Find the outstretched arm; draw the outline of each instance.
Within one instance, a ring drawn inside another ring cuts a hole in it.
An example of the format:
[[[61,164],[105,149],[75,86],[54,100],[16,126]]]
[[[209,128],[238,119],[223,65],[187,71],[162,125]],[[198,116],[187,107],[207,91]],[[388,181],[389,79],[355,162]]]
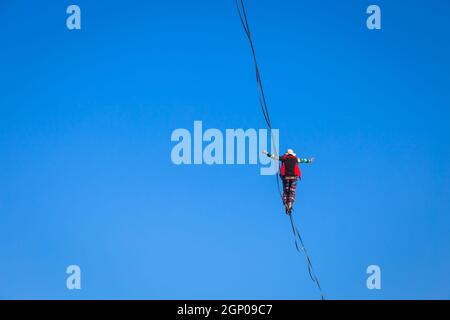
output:
[[[315,158],[313,157],[309,158],[311,159],[303,158],[298,158],[298,162],[300,163],[304,163],[311,164],[314,162]]]
[[[262,151],[262,153],[275,160],[277,160],[281,161],[281,157],[277,156],[273,154],[271,154],[266,151]]]

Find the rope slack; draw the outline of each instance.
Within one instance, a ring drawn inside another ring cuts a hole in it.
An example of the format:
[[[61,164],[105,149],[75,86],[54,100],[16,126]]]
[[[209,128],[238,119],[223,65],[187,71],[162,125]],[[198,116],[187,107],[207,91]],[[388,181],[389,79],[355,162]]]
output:
[[[275,154],[278,154],[272,130],[272,125],[266,99],[259,66],[257,61],[255,49],[252,38],[250,27],[248,22],[246,10],[244,4],[244,0],[235,0],[236,5],[239,17],[243,28],[250,45],[255,70],[257,89],[258,87],[259,102],[266,124],[271,134],[273,150]],[[317,286],[321,295],[321,300],[326,300],[322,290],[319,279],[315,272],[308,253],[306,249],[302,238],[291,213],[289,216],[295,242],[296,250],[300,253],[304,255],[307,263],[308,271],[310,278]],[[276,179],[278,191],[281,198],[284,203],[280,186],[280,179],[279,175],[276,175]]]

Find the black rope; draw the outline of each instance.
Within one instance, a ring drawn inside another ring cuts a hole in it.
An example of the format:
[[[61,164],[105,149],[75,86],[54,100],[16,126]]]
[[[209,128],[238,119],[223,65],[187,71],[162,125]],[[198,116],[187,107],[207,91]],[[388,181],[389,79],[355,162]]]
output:
[[[278,151],[274,141],[273,131],[270,118],[262,81],[259,66],[257,61],[256,54],[251,35],[250,27],[248,21],[246,12],[243,0],[235,0],[236,5],[239,17],[244,30],[249,42],[252,54],[254,64],[255,68],[256,81],[258,90],[260,107],[264,117],[265,121],[270,132],[274,154],[278,154]],[[280,197],[284,204],[284,202],[280,185],[280,177],[276,174],[276,179],[278,192]]]
[[[299,253],[303,253],[307,262],[308,272],[311,279],[317,286],[320,292],[322,300],[326,300],[322,290],[319,279],[316,274],[313,267],[311,260],[307,251],[300,233],[296,225],[292,216],[292,214],[289,215],[295,242],[295,244],[296,248]],[[301,248],[300,249],[297,241],[297,237],[298,238],[301,246]]]
[[[252,38],[251,33],[243,0],[235,0],[236,5],[239,17],[244,30],[249,42],[255,67],[256,81],[258,89],[260,106],[266,123],[269,129],[275,154],[278,154],[274,140],[272,130],[272,126],[270,118],[266,99],[262,82],[261,75]],[[325,298],[318,278],[314,271],[309,255],[305,247],[303,240],[291,214],[289,214],[292,229],[296,248],[299,253],[303,253],[307,262],[308,272],[311,279],[317,286],[320,292],[322,301],[326,299]],[[280,197],[285,205],[280,186],[280,179],[279,175],[276,175],[277,186]],[[297,237],[302,247],[300,248]]]

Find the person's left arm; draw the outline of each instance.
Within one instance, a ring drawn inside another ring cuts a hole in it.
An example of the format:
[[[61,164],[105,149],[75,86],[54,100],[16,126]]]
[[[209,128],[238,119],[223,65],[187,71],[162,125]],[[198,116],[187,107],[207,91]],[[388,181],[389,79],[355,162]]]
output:
[[[298,158],[298,163],[302,163],[311,164],[314,162],[314,157],[312,157],[308,159],[306,158]]]
[[[262,151],[262,153],[266,155],[270,158],[271,158],[275,160],[282,161],[282,157],[278,156],[274,154],[271,154],[266,151]]]

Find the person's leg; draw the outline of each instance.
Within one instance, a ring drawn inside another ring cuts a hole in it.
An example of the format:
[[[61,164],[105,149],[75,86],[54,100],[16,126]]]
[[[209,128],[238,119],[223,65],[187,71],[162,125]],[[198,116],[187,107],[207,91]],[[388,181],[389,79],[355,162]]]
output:
[[[290,202],[291,206],[292,207],[295,201],[296,195],[296,191],[298,179],[292,179],[291,181],[290,179],[289,190],[289,197],[288,201]]]
[[[285,203],[287,211],[287,213],[289,213],[291,212],[292,204],[293,204],[291,200],[291,194],[292,182],[293,180],[289,178],[290,179],[286,179],[285,189],[285,193],[286,197]]]

